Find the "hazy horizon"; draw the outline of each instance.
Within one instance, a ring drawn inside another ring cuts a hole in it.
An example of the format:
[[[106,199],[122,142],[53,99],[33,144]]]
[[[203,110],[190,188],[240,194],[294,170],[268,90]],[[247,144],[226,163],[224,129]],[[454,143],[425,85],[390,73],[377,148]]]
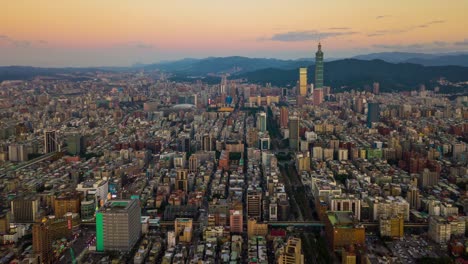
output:
[[[2,4],[5,11],[0,18],[0,49],[1,65],[19,65],[53,67],[129,66],[139,62],[145,64],[191,57],[197,58],[235,56],[260,57],[284,59],[311,58],[315,52],[317,42],[322,42],[326,58],[345,58],[363,54],[394,51],[432,53],[443,53],[455,51],[468,51],[468,36],[464,27],[468,22],[465,12],[468,8],[468,1],[456,0],[450,2],[414,0],[410,2],[399,0],[390,3],[367,0],[336,0],[332,1],[292,0],[286,6],[282,0],[268,0],[227,2],[210,0],[188,1],[177,0],[164,2],[148,0],[133,1],[127,0],[113,1],[109,0],[95,1],[91,0],[67,1],[46,0],[40,1],[26,0],[22,1],[8,1]]]

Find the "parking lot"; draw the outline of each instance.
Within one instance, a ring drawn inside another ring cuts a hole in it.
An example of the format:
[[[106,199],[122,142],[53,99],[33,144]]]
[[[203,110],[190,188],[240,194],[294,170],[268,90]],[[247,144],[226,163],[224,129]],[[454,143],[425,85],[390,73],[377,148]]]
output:
[[[403,239],[391,242],[387,242],[387,246],[391,251],[393,255],[398,258],[401,263],[416,263],[416,259],[424,257],[432,257],[436,258],[439,257],[436,250],[439,246],[435,244],[420,236],[412,235],[405,235]]]

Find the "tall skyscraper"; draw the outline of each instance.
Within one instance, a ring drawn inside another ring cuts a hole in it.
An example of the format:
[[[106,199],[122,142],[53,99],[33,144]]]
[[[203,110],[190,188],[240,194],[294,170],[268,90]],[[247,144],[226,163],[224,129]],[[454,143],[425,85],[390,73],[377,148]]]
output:
[[[299,238],[292,237],[288,239],[287,243],[284,247],[280,249],[278,261],[277,263],[280,264],[303,264],[304,262],[304,256],[302,253],[301,239]]]
[[[368,128],[372,127],[372,123],[379,122],[380,120],[380,108],[379,103],[373,102],[369,102],[371,103],[368,103],[367,123]]]
[[[294,150],[298,150],[299,148],[299,118],[296,116],[294,116],[289,119],[289,145],[290,149]]]
[[[322,88],[324,84],[324,65],[323,58],[324,60],[324,55],[321,49],[321,44],[319,43],[318,47],[318,51],[316,52],[315,63],[315,88]]]
[[[243,231],[243,215],[241,210],[230,210],[230,231],[234,233],[242,233]]]
[[[375,94],[379,94],[380,92],[380,84],[378,82],[374,82],[373,85],[373,93]]]
[[[59,218],[70,212],[71,213],[80,213],[80,202],[81,202],[79,193],[62,193],[54,199],[53,206],[55,216]]]
[[[421,206],[421,200],[419,190],[417,187],[413,187],[409,189],[407,193],[407,200],[410,205],[410,208],[413,209],[419,210]]]
[[[69,213],[60,218],[52,217],[37,218],[32,227],[32,232],[33,250],[35,254],[39,255],[41,262],[38,263],[58,263],[57,255],[55,254],[53,246],[53,241],[66,238],[71,236],[73,231],[78,227],[80,221],[78,216],[80,215],[76,214]]]
[[[299,94],[302,96],[306,96],[307,94],[307,68],[305,67],[303,67],[299,69]]]
[[[21,144],[11,144],[8,148],[8,156],[10,161],[17,162],[27,161],[28,159],[28,150],[25,145]]]
[[[111,250],[130,251],[141,236],[141,210],[137,200],[132,200],[113,200],[106,203],[96,214],[96,250],[101,252]]]
[[[83,142],[81,135],[77,133],[73,133],[73,134],[68,135],[66,139],[67,145],[67,151],[72,155],[77,155],[81,154],[84,149]]]
[[[227,92],[227,76],[225,75],[223,75],[221,80],[220,89],[220,93],[222,94],[226,94]]]
[[[258,114],[257,119],[257,129],[262,132],[265,132],[267,129],[267,116],[265,112],[262,112]]]
[[[249,217],[259,220],[261,219],[262,205],[262,195],[260,192],[254,191],[250,191],[247,195],[247,213]]]
[[[324,100],[324,93],[323,88],[318,88],[314,90],[313,97],[313,104],[316,105],[320,105]]]
[[[56,131],[52,130],[50,131],[45,131],[44,136],[44,152],[47,153],[55,152],[55,151],[59,150],[58,147],[58,141],[56,133]]]
[[[190,218],[176,218],[174,224],[175,231],[175,235],[179,242],[183,242],[190,243],[192,239],[193,231],[193,220]]]
[[[185,169],[178,169],[176,173],[176,182],[175,186],[176,190],[181,190],[187,192],[188,192],[188,171]]]
[[[27,197],[18,197],[11,201],[11,212],[13,223],[33,223],[39,215],[39,204],[40,202],[38,198],[32,195]]]
[[[288,126],[289,116],[289,112],[287,107],[283,106],[280,110],[280,127],[283,128],[287,128]]]

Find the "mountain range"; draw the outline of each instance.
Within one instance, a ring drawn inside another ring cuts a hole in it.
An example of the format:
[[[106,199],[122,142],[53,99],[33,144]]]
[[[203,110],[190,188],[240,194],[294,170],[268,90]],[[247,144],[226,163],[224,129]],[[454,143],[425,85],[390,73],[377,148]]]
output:
[[[325,85],[333,87],[335,89],[360,89],[375,82],[379,82],[383,91],[394,91],[414,89],[423,83],[429,87],[437,86],[436,81],[442,78],[455,82],[468,81],[468,67],[454,66],[424,66],[416,64],[406,63],[391,63],[380,60],[369,60],[345,59],[325,63],[324,68],[324,75]],[[250,72],[236,76],[236,78],[244,78],[250,82],[261,84],[270,83],[280,86],[295,86],[298,80],[298,74],[297,69],[291,70],[269,68]],[[308,67],[308,78],[309,82],[314,82],[314,73],[315,67],[313,65]]]
[[[286,60],[262,58],[252,58],[237,56],[233,56],[229,57],[211,57],[203,59],[187,59],[171,62],[165,62],[154,64],[144,65],[140,68],[147,70],[160,70],[175,73],[180,73],[192,75],[201,75],[226,73],[229,74],[238,74],[267,68],[290,69],[306,66],[313,64],[312,59],[290,60]]]
[[[426,66],[463,66],[468,67],[468,53],[459,52],[449,53],[436,54],[418,53],[396,52],[384,52],[380,53],[375,53],[363,55],[359,55],[352,58],[363,60],[373,60],[378,59],[386,61],[392,63],[411,63],[418,64]]]
[[[262,84],[269,83],[280,86],[295,86],[298,79],[297,68],[302,67],[308,67],[309,82],[313,82],[314,60],[307,58],[295,60],[286,60],[233,56],[229,57],[211,57],[203,59],[188,58],[176,61],[168,61],[152,64],[139,64],[129,67],[66,68],[45,68],[14,66],[0,67],[0,80],[27,80],[39,75],[61,78],[92,78],[93,73],[100,71],[134,71],[141,70],[150,71],[157,70],[170,73],[173,80],[184,81],[192,81],[200,78],[209,83],[219,83],[220,75],[226,74],[235,79],[243,78],[250,82]],[[335,89],[344,88],[353,88],[360,89],[377,81],[381,83],[382,90],[394,90],[413,89],[420,84],[426,84],[429,88],[437,85],[436,80],[444,78],[454,83],[468,81],[468,53],[429,54],[419,53],[385,52],[357,56],[351,59],[338,59],[325,62],[325,84]]]

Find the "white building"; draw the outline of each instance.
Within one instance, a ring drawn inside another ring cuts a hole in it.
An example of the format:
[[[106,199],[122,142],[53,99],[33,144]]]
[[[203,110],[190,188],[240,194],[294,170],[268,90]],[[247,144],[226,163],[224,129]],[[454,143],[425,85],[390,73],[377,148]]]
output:
[[[451,225],[445,218],[438,216],[433,216],[430,218],[429,225],[429,237],[436,242],[440,244],[444,244],[448,242],[450,240],[451,232]]]

